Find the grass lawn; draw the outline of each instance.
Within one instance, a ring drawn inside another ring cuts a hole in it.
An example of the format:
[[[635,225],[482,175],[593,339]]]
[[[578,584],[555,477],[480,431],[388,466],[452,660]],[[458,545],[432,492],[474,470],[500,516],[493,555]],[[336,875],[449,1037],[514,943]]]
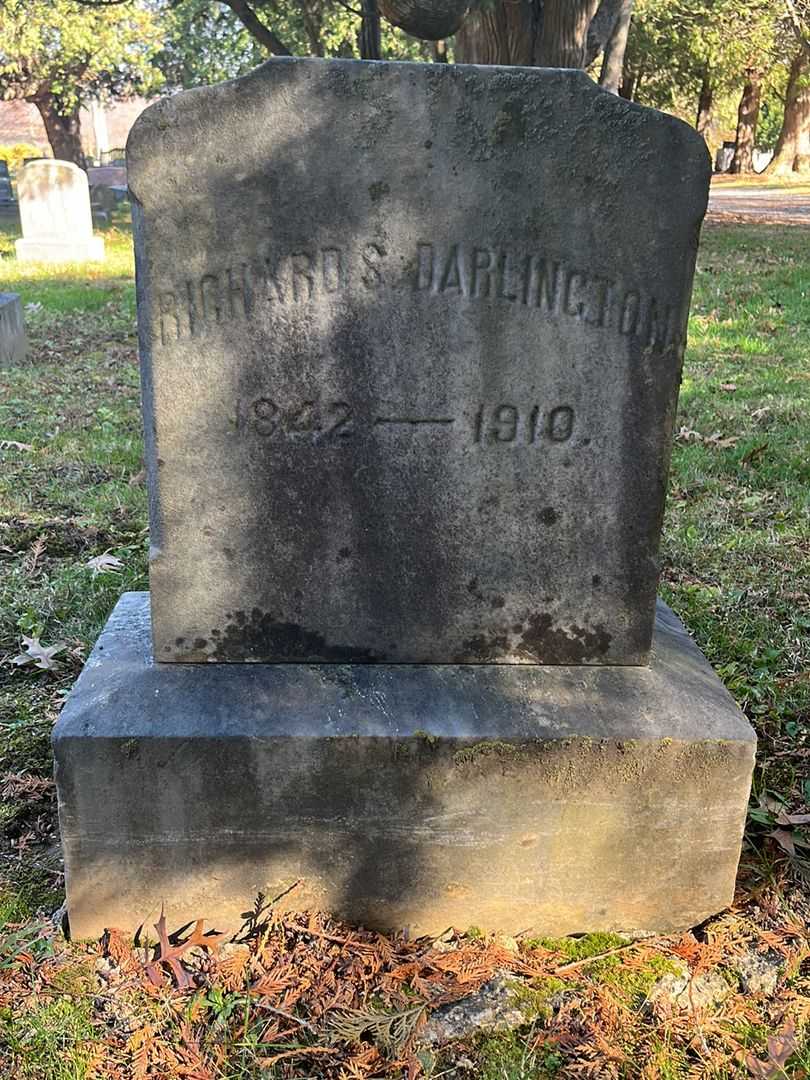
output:
[[[810,195],[810,181],[800,176],[795,179],[781,176],[771,176],[767,172],[762,174],[742,175],[718,174],[712,175],[712,190],[719,190],[741,188],[753,191],[776,191],[783,195],[797,194],[802,195]]]
[[[146,588],[147,515],[141,456],[131,243],[125,224],[105,230],[108,256],[104,264],[45,270],[16,264],[12,231],[0,225],[0,287],[23,294],[31,343],[29,364],[0,373],[0,939],[0,1080],[81,1080],[86,1077],[404,1077],[406,1053],[400,1035],[417,1016],[429,982],[458,997],[500,969],[513,970],[515,1000],[525,1004],[526,1024],[515,1034],[469,1039],[440,1054],[422,1054],[424,1074],[506,1080],[567,1076],[664,1078],[762,1076],[799,1078],[810,1064],[804,1029],[810,1018],[807,921],[810,848],[803,825],[788,818],[810,812],[810,233],[802,228],[708,224],[703,234],[678,422],[663,548],[662,593],[687,624],[760,734],[760,750],[737,907],[683,938],[630,946],[610,934],[555,942],[496,942],[471,930],[443,949],[361,935],[330,922],[255,921],[244,942],[214,961],[192,953],[193,990],[178,989],[163,966],[145,978],[142,957],[116,934],[101,944],[67,944],[48,918],[63,900],[49,745],[49,733],[65,695],[121,591]],[[728,983],[728,996],[699,1015],[644,1003],[655,980],[686,962],[696,972],[712,971]],[[743,995],[734,959],[752,947],[771,952],[783,965],[778,995]],[[25,639],[58,648],[55,668],[15,663]],[[345,1009],[337,1026],[323,1014],[323,989],[332,979]],[[782,1032],[782,1069],[777,1043],[761,1073],[745,1053],[767,1060],[768,1038]],[[391,973],[414,964],[407,984]],[[479,974],[463,984],[454,965]]]

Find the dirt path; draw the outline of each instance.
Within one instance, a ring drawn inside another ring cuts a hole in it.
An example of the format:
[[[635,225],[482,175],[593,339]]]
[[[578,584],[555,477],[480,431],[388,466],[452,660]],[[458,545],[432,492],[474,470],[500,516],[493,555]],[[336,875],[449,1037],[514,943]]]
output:
[[[739,221],[743,223],[766,223],[810,226],[810,194],[789,192],[782,188],[723,188],[713,184],[709,201],[709,219],[720,221]]]

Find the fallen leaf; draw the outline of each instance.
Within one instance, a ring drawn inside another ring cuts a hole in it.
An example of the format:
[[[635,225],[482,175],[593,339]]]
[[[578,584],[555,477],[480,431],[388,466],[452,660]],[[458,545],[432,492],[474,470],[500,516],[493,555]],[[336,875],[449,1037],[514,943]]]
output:
[[[118,573],[123,566],[122,560],[108,552],[104,553],[91,559],[85,564],[87,568],[92,569],[94,578],[98,574],[104,572]]]
[[[729,392],[733,392],[737,390],[737,384],[733,383],[724,383],[720,385],[720,389]]]
[[[788,1021],[780,1033],[767,1039],[767,1060],[763,1061],[756,1058],[751,1054],[746,1055],[746,1066],[755,1080],[775,1080],[786,1076],[785,1066],[798,1047],[795,1032],[795,1027],[792,1021]]]
[[[777,842],[782,849],[792,856],[796,854],[794,838],[791,832],[782,828],[778,828],[767,834]]]
[[[43,537],[38,537],[34,542],[31,547],[23,562],[23,568],[26,574],[30,576],[35,572],[40,558],[44,551],[47,543]]]
[[[37,637],[30,638],[22,635],[22,646],[25,651],[12,659],[12,663],[17,666],[21,666],[31,663],[40,670],[55,670],[59,664],[53,659],[56,654],[63,651],[66,647],[64,643],[60,643],[50,646],[43,646]]]
[[[197,920],[189,937],[175,945],[171,944],[166,927],[165,913],[162,907],[160,917],[155,926],[158,936],[157,954],[153,960],[145,965],[145,971],[151,983],[156,986],[162,986],[160,970],[162,964],[168,966],[175,979],[178,988],[186,989],[193,984],[191,975],[180,962],[180,958],[184,952],[195,946],[211,949],[218,945],[228,935],[213,933],[204,934],[202,928],[205,920]]]

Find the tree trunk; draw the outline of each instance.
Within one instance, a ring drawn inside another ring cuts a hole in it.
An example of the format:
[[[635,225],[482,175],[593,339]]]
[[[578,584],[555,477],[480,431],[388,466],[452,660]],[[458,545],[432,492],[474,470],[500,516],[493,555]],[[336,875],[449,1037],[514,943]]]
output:
[[[463,22],[456,36],[455,51],[456,61],[460,63],[493,64],[529,66],[534,64],[542,12],[542,0],[498,0],[493,4],[473,7]]]
[[[447,49],[447,42],[443,39],[439,39],[433,43],[433,62],[438,63],[448,63],[449,59]]]
[[[707,130],[711,121],[711,114],[713,102],[713,87],[711,81],[710,73],[707,67],[702,78],[696,122],[696,129],[698,133],[705,136]]]
[[[587,36],[589,27],[599,5],[599,0],[544,0],[542,27],[537,63],[542,67],[563,68],[584,68],[586,60]]]
[[[305,0],[300,6],[306,34],[311,54],[316,57],[324,57],[325,53],[322,35],[322,20],[321,13],[317,5],[313,5],[309,0]]]
[[[54,158],[72,162],[82,168],[86,168],[87,163],[82,147],[80,118],[78,106],[71,110],[60,109],[53,95],[46,91],[33,100],[43,121]]]
[[[611,32],[604,47],[604,57],[599,82],[603,88],[614,94],[619,94],[622,81],[624,57],[627,43],[633,7],[633,0],[623,0]]]
[[[773,158],[767,170],[769,174],[783,174],[810,171],[810,42],[802,42],[791,64],[787,89],[783,122]]]
[[[380,13],[376,0],[361,0],[361,25],[359,33],[359,49],[361,58],[368,60],[381,60],[381,36]]]
[[[734,174],[750,173],[754,172],[753,155],[761,96],[761,73],[750,68],[746,73],[746,78],[739,104],[734,154],[729,171]]]
[[[458,62],[464,63],[585,68],[606,45],[624,9],[629,20],[633,0],[573,0],[478,0],[471,6],[456,35],[455,56]],[[419,0],[380,0],[382,13],[388,17],[388,9],[394,2],[403,7],[417,7]],[[448,6],[448,0],[436,7]],[[425,36],[417,30],[417,36]]]
[[[606,47],[608,42],[625,7],[628,8],[627,17],[629,22],[634,0],[608,0],[601,0],[597,10],[588,28],[586,50],[585,67],[589,66]]]

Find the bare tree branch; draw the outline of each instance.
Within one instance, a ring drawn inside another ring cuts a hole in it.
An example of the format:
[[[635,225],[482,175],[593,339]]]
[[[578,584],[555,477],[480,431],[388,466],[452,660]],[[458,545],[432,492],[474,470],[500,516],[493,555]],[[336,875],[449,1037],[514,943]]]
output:
[[[246,0],[219,0],[232,10],[255,40],[271,53],[278,56],[289,56],[293,55],[291,51],[258,17]]]

